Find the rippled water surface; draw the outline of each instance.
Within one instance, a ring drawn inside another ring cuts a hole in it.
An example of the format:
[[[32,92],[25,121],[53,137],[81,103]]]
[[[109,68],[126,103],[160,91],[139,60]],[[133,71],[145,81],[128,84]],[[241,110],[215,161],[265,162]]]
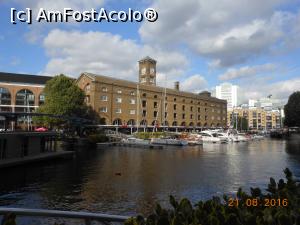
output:
[[[171,193],[177,197],[188,197],[194,202],[224,193],[233,193],[242,185],[247,191],[249,187],[257,186],[265,188],[271,176],[277,179],[283,177],[283,169],[287,167],[291,169],[295,176],[300,177],[300,136],[293,136],[289,141],[268,139],[246,143],[226,144],[207,144],[203,146],[183,147],[170,147],[160,150],[117,147],[111,147],[107,149],[91,149],[79,150],[74,159],[43,163],[10,169],[0,169],[0,206],[70,210],[79,210],[127,215],[139,213],[147,214],[152,210],[156,201],[167,206],[168,197]]]

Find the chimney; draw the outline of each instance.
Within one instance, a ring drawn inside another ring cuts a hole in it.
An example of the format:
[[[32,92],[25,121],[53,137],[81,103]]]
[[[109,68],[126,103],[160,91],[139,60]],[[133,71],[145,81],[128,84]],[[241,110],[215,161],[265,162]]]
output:
[[[179,91],[179,81],[176,81],[174,84],[174,89],[178,91]]]

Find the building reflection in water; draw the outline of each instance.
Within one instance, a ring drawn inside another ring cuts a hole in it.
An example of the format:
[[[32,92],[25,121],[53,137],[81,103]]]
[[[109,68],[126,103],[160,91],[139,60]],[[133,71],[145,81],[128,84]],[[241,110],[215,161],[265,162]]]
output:
[[[299,137],[288,141],[267,139],[262,141],[255,141],[247,143],[215,144],[183,148],[177,147],[172,147],[160,150],[120,148],[116,147],[101,150],[91,149],[78,151],[75,159],[71,160],[37,164],[8,170],[0,170],[0,180],[6,182],[0,182],[0,205],[69,210],[79,210],[128,215],[132,215],[137,213],[148,214],[153,210],[156,202],[160,202],[163,206],[169,206],[168,201],[170,193],[178,198],[187,197],[194,202],[225,193],[234,193],[241,185],[247,192],[252,187],[258,186],[265,189],[270,177],[278,179],[283,177],[283,169],[289,167],[296,175],[300,177],[300,170]]]

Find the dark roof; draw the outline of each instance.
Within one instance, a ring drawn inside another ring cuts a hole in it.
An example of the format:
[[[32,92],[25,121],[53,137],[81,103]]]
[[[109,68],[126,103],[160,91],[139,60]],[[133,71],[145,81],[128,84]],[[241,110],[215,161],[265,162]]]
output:
[[[34,75],[22,74],[10,73],[4,72],[0,72],[0,82],[19,83],[34,84],[38,84],[42,85],[47,84],[45,83],[53,77],[46,76]]]
[[[139,62],[146,61],[151,61],[155,63],[157,63],[155,62],[157,61],[152,58],[148,56],[145,57],[140,60],[139,61]]]

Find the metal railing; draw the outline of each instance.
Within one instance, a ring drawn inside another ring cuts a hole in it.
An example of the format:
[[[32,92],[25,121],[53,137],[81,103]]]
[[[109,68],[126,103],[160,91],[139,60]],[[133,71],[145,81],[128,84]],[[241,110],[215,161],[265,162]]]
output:
[[[125,216],[115,215],[102,214],[96,213],[83,212],[67,211],[51,210],[35,209],[13,208],[0,207],[0,215],[3,215],[12,214],[16,216],[35,217],[57,218],[72,219],[84,220],[86,225],[91,225],[92,221],[96,221],[101,223],[104,224],[110,224],[119,223],[123,224],[129,217]],[[3,220],[0,224],[4,222]]]

